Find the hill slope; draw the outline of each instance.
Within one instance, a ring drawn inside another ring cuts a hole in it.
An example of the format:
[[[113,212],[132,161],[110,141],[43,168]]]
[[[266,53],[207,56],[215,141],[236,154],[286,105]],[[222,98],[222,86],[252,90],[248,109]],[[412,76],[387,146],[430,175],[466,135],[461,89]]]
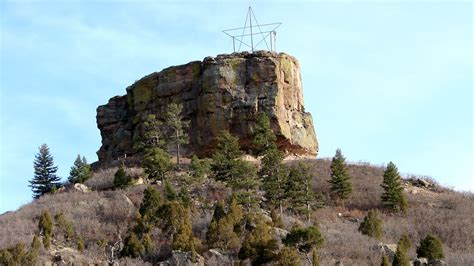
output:
[[[72,262],[108,262],[117,254],[119,248],[117,244],[125,237],[127,231],[133,226],[135,215],[142,201],[145,184],[132,186],[125,189],[106,189],[113,179],[114,169],[98,171],[86,184],[101,191],[82,192],[72,189],[50,195],[46,195],[14,212],[9,212],[0,216],[0,250],[19,242],[29,245],[38,229],[38,221],[43,211],[48,210],[52,216],[61,213],[73,224],[75,233],[84,240],[85,250],[79,253],[75,239],[64,237],[59,226],[55,226],[52,247],[48,250],[41,249],[40,261],[62,260]],[[409,251],[409,256],[413,258],[419,241],[429,233],[437,234],[444,244],[447,265],[472,265],[474,261],[474,227],[474,195],[467,193],[461,193],[432,184],[426,187],[412,185],[418,181],[415,177],[412,182],[404,181],[405,190],[410,206],[406,215],[395,215],[382,213],[384,235],[383,242],[390,244],[396,243],[403,234],[409,234],[414,244]],[[349,171],[353,179],[354,193],[344,208],[330,204],[312,213],[325,240],[324,246],[318,251],[322,265],[334,265],[338,260],[347,265],[374,265],[380,263],[382,253],[376,248],[379,241],[360,234],[357,229],[366,212],[371,209],[381,207],[380,197],[382,193],[381,185],[384,168],[367,164],[349,164]],[[212,217],[215,203],[226,198],[231,192],[224,183],[208,180],[190,187],[193,209],[192,216],[193,232],[205,243],[205,234]],[[315,191],[329,196],[329,187],[330,161],[322,159],[305,161],[310,167]],[[153,238],[157,247],[156,257],[148,260],[154,262],[171,257],[170,239],[158,233]],[[284,229],[289,230],[295,221],[305,225],[305,219],[286,212],[283,216]],[[140,259],[122,258],[121,264],[141,264],[145,262]],[[212,262],[212,252],[206,251],[205,245],[202,252],[208,264]],[[140,175],[140,169],[128,169],[136,176]],[[256,212],[268,213],[267,209],[260,209]],[[162,189],[161,184],[154,184],[158,189]],[[289,161],[290,166],[297,161]],[[115,255],[111,255],[114,248]]]

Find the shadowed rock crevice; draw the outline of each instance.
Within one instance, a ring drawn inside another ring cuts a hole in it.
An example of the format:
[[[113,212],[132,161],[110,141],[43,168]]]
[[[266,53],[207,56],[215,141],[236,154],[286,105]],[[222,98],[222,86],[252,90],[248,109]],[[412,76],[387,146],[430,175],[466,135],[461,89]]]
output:
[[[295,58],[283,53],[263,52],[251,53],[244,52],[205,58],[202,62],[196,61],[183,65],[170,67],[142,78],[127,88],[127,95],[112,97],[108,103],[97,108],[97,122],[102,138],[102,145],[98,153],[99,163],[108,164],[119,158],[128,157],[139,157],[140,154],[134,154],[133,143],[143,135],[143,120],[150,114],[154,114],[161,120],[167,105],[173,102],[183,104],[184,118],[191,122],[188,131],[191,143],[184,148],[184,154],[196,153],[201,156],[207,155],[214,148],[215,138],[221,130],[227,130],[239,137],[243,150],[249,150],[255,124],[255,117],[258,112],[266,112],[271,119],[272,127],[276,135],[279,148],[289,153],[301,155],[318,155],[318,145],[311,115],[304,110],[303,95],[299,64]]]

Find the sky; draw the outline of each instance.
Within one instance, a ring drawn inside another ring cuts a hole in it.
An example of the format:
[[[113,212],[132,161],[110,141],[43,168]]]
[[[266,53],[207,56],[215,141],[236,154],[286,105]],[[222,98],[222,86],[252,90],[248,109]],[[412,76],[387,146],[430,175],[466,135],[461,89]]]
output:
[[[393,160],[403,175],[430,176],[441,184],[462,191],[474,191],[473,122],[473,3],[449,1],[305,1],[215,1],[0,1],[0,213],[13,210],[33,200],[28,182],[33,176],[33,160],[40,144],[47,143],[59,169],[58,174],[65,179],[77,154],[85,155],[89,162],[96,161],[101,141],[95,118],[97,106],[104,104],[113,96],[126,94],[125,88],[144,76],[172,65],[177,65],[232,51],[232,41],[220,30],[243,26],[249,4],[260,23],[283,22],[277,33],[277,50],[294,56],[300,61],[306,110],[312,114],[320,149],[320,159],[333,156],[337,148],[341,148],[348,161],[384,165]]]

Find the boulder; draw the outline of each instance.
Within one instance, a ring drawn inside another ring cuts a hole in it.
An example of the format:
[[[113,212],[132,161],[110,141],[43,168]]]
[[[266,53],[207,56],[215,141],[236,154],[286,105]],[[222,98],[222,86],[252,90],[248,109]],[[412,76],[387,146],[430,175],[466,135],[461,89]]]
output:
[[[155,114],[158,119],[163,119],[166,107],[170,103],[183,104],[183,117],[191,123],[187,131],[191,142],[182,149],[184,155],[196,153],[200,156],[208,155],[216,145],[216,136],[223,130],[227,130],[239,138],[243,150],[249,150],[255,127],[255,120],[257,113],[264,112],[270,117],[272,129],[276,135],[279,148],[289,154],[308,155],[315,156],[318,152],[318,145],[311,115],[305,111],[299,63],[295,58],[284,53],[266,52],[244,53],[206,57],[203,61],[196,61],[183,65],[170,67],[142,78],[127,88],[127,95],[112,97],[108,103],[97,108],[97,123],[102,139],[102,145],[98,152],[100,165],[109,165],[118,159],[132,160],[141,156],[133,150],[133,143],[144,136],[144,121],[149,114]]]
[[[85,193],[90,192],[90,189],[85,185],[80,183],[76,183],[75,185],[74,183],[74,189],[81,192]]]
[[[196,257],[194,262],[193,263],[192,257],[192,253],[190,252],[184,252],[177,250],[173,250],[172,253],[172,257],[168,260],[168,264],[164,264],[166,265],[177,266],[204,266],[204,258],[200,255],[196,253]]]
[[[443,260],[439,259],[433,259],[435,260],[430,260],[428,264],[428,265],[433,266],[444,266],[448,264]]]
[[[413,261],[413,265],[416,266],[428,266],[428,260],[425,258],[417,258]]]
[[[386,255],[391,261],[395,255],[397,248],[397,244],[389,244],[379,243],[375,248],[375,249],[380,251],[381,253]]]
[[[209,249],[208,252],[207,251],[205,255],[206,259],[206,265],[232,265],[232,261],[231,257],[220,250],[218,249]]]

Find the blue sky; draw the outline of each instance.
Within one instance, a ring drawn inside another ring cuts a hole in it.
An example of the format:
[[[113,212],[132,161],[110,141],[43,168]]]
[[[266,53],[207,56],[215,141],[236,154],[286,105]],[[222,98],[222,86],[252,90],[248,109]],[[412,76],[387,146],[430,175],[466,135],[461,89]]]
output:
[[[149,73],[209,56],[231,52],[232,42],[220,30],[242,26],[250,3],[260,23],[280,21],[284,23],[278,30],[277,49],[299,58],[301,66],[306,109],[312,113],[320,147],[320,157],[331,157],[339,146],[350,162],[364,161],[379,165],[393,161],[403,174],[427,175],[452,188],[474,191],[473,148],[473,4],[469,2],[410,1],[330,2],[260,1],[220,2],[108,1],[1,1],[0,6],[1,73],[0,198],[0,213],[15,209],[31,200],[31,192],[27,185],[33,174],[32,160],[42,142],[48,144],[59,168],[59,174],[65,179],[78,152],[94,162],[100,145],[100,135],[95,122],[96,107],[115,95],[123,95],[127,86]]]

